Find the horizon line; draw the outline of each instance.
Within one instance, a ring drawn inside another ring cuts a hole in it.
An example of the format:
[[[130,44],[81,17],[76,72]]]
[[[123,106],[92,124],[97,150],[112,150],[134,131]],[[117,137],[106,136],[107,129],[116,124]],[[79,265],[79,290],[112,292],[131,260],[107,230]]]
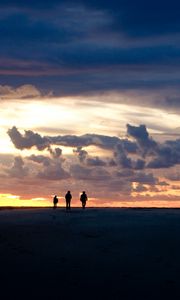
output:
[[[89,206],[88,208],[87,206],[85,210],[94,209],[180,209],[180,207],[174,207],[176,206],[169,207],[165,206],[159,207],[154,206],[150,207],[143,206],[145,207],[137,206],[132,207],[126,206],[118,206],[120,207],[114,206]],[[55,208],[52,206],[0,206],[0,210],[9,209],[47,209],[51,208],[51,209],[56,210],[65,209],[66,211],[66,207],[64,206],[60,206]],[[75,206],[71,207],[72,211],[74,209],[78,209],[82,210],[82,207],[80,206]]]

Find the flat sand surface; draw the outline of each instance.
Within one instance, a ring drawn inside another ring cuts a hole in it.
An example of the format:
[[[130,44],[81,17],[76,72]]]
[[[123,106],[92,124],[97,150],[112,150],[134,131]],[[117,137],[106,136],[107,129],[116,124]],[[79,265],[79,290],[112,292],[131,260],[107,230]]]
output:
[[[68,212],[61,208],[54,210],[50,208],[40,208],[36,209],[22,209],[0,210],[0,295],[3,295],[2,299],[28,298],[33,299],[121,299],[180,299],[180,209],[104,209],[88,208],[84,211],[79,208],[75,208]]]

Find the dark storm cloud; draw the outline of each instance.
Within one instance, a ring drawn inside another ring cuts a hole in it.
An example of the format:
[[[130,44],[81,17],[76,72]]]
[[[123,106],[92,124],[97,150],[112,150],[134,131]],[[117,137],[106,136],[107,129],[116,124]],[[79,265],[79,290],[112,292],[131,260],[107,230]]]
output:
[[[145,160],[140,159],[136,159],[138,160],[134,161],[134,169],[139,170],[146,168],[145,167]]]
[[[125,140],[124,138],[123,143],[124,150],[128,152],[128,153],[132,153],[133,154],[137,153],[138,147],[137,143],[135,142],[130,141],[126,139]]]
[[[132,162],[131,158],[127,157],[127,155],[122,145],[120,144],[119,143],[116,147],[114,154],[115,162],[123,168],[132,168]]]
[[[50,143],[49,139],[45,137],[42,137],[38,134],[30,130],[25,131],[24,137],[20,132],[19,132],[15,126],[14,127],[8,130],[8,135],[10,136],[11,140],[17,149],[23,150],[24,149],[29,149],[33,147],[34,146],[36,146],[38,150],[42,150],[48,147]]]
[[[157,168],[168,168],[180,163],[180,139],[173,141],[167,141],[163,144],[159,145],[156,152],[156,157],[150,161],[147,167],[156,169]]]
[[[128,150],[124,145],[123,143],[121,144],[119,143],[115,148],[113,161],[110,162],[110,165],[113,166],[113,163],[111,162],[114,162],[114,165],[119,166],[124,169],[128,169],[141,170],[145,168],[145,160],[139,158],[135,159],[131,158],[130,155],[130,154],[134,154],[134,152],[129,151]],[[135,152],[138,156],[138,151]],[[140,155],[141,155],[141,151],[139,154]],[[132,149],[130,146],[130,150]]]
[[[73,150],[74,154],[77,154],[78,158],[80,162],[81,163],[88,166],[106,166],[107,164],[108,163],[104,161],[97,156],[95,157],[88,157],[88,152],[85,150],[81,148],[83,147],[78,147],[78,148]]]
[[[125,169],[129,169],[140,170],[146,168],[150,168],[154,169],[161,168],[167,168],[180,163],[180,141],[179,139],[172,141],[168,140],[163,143],[159,143],[155,141],[150,137],[145,125],[133,126],[127,123],[127,132],[129,136],[134,138],[134,141],[129,141],[116,137],[94,134],[87,134],[80,136],[73,135],[51,136],[42,136],[39,134],[26,129],[24,135],[20,133],[15,126],[8,130],[8,134],[15,147],[20,150],[27,149],[34,147],[41,151],[47,149],[50,153],[53,159],[61,158],[62,152],[60,148],[51,149],[51,145],[57,145],[77,148],[72,151],[78,156],[80,162],[93,166],[103,166],[108,165],[113,167],[118,166]],[[105,161],[98,157],[89,157],[87,151],[82,148],[89,146],[96,146],[102,149],[112,150],[113,157],[108,159],[110,161]],[[132,157],[133,154],[136,157]]]
[[[120,141],[119,138],[115,137],[106,136],[95,134],[85,134],[81,136],[71,135],[69,135],[53,137],[51,139],[51,143],[54,144],[72,147],[81,147],[93,145],[101,147],[99,148],[111,149]]]
[[[179,139],[170,141],[171,140],[168,140],[163,143],[158,143],[152,139],[149,135],[149,134],[145,125],[135,126],[134,126],[127,124],[127,132],[130,136],[134,138],[139,146],[140,154],[139,152],[140,155],[142,150],[142,156],[149,156],[150,160],[146,165],[147,168],[157,169],[160,168],[167,168],[171,167],[180,163],[180,141]],[[144,168],[145,166],[145,161],[140,159],[136,161],[136,163],[137,169]],[[127,159],[123,159],[124,163]]]
[[[15,8],[20,10],[25,8],[34,10],[40,8],[44,7],[45,8],[49,7],[48,8],[52,7],[56,4],[62,1],[57,0],[56,2],[55,0],[51,1],[44,1],[46,2],[39,0],[41,1],[37,1],[33,0],[30,2],[25,1],[21,0],[14,0],[16,1],[10,0],[2,0],[0,4],[0,7],[3,8],[7,8],[7,7],[11,8]]]
[[[132,142],[125,139],[119,139],[121,138],[94,134],[87,134],[80,136],[73,135],[55,136],[42,136],[29,130],[25,130],[24,135],[20,133],[16,127],[14,127],[8,130],[8,135],[10,136],[11,140],[16,148],[21,150],[26,149],[30,149],[34,147],[41,151],[47,149],[50,153],[53,158],[60,158],[62,154],[62,150],[59,148],[52,149],[50,145],[57,145],[71,147],[77,147],[72,151],[77,155],[80,162],[88,166],[120,166],[123,168],[130,168],[138,170],[142,169],[146,166],[144,160],[140,159],[135,160],[128,157],[128,154],[138,154],[138,145],[133,140]],[[114,158],[111,158],[104,160],[97,156],[93,157],[89,156],[87,151],[82,148],[90,146],[96,146],[102,149],[112,150]],[[42,156],[32,156],[28,157],[35,162],[44,163],[48,164],[49,160],[50,159],[46,159]],[[140,151],[139,155],[141,155]]]
[[[30,130],[25,130],[24,135],[20,133],[18,129],[14,126],[7,132],[16,148],[21,150],[25,149],[29,149],[35,146],[38,150],[42,150],[46,148],[50,149],[49,148],[52,144],[71,147],[78,147],[74,151],[82,157],[86,154],[83,152],[82,147],[93,145],[101,148],[108,149],[114,149],[115,146],[120,143],[125,146],[127,152],[129,148],[131,153],[135,148],[135,144],[132,141],[132,146],[130,141],[125,140],[121,140],[120,138],[112,136],[108,136],[95,134],[87,134],[80,136],[73,135],[51,136],[43,136]]]
[[[109,74],[110,89],[118,89],[117,81],[120,85],[122,72],[123,70],[127,76],[131,73],[133,87],[138,87],[138,83],[137,78],[133,78],[132,74],[139,74],[143,77],[146,73],[146,83],[140,76],[139,81],[139,86],[143,87],[156,86],[152,76],[152,72],[157,73],[171,71],[175,71],[179,73],[178,66],[180,65],[179,54],[179,47],[175,48],[167,46],[135,46],[130,48],[124,47],[115,47],[112,45],[105,47],[94,42],[94,44],[84,41],[84,44],[71,41],[71,43],[66,45],[66,41],[61,38],[59,32],[58,37],[61,41],[58,47],[56,45],[57,41],[48,42],[48,39],[53,39],[51,32],[43,37],[47,40],[44,45],[42,35],[40,32],[37,40],[41,39],[40,45],[34,41],[34,48],[36,52],[29,53],[32,51],[30,39],[26,42],[22,36],[18,37],[22,43],[14,45],[17,55],[10,61],[7,56],[11,56],[7,49],[0,48],[0,54],[2,58],[0,62],[1,66],[0,75],[23,75],[27,77],[26,80],[31,80],[31,76],[45,75],[50,77],[54,76],[58,76],[60,82],[66,79],[67,74],[70,83],[73,78],[72,74],[78,74],[79,76],[85,74],[87,79],[96,75],[100,76],[99,81],[100,89],[106,89],[105,83],[103,86],[103,79],[104,77],[102,72],[106,70]],[[162,73],[160,78],[154,78],[161,86],[165,80]],[[113,82],[116,74],[120,75],[120,79]],[[169,74],[169,79],[176,83],[175,79],[178,80]],[[128,78],[124,78],[124,84],[128,85]],[[23,46],[23,50],[19,52],[18,48]],[[3,45],[7,41],[2,39]],[[46,52],[41,52],[44,47]],[[78,92],[83,91],[83,89]]]
[[[43,137],[36,133],[25,131],[24,136],[14,127],[9,130],[10,137],[16,146],[22,150],[25,148],[29,149],[35,145],[40,151],[46,148],[46,155],[33,155],[23,158],[19,157],[15,157],[14,161],[9,168],[3,168],[4,173],[13,178],[31,178],[39,180],[45,180],[57,182],[62,180],[70,180],[76,184],[78,182],[89,184],[96,184],[96,188],[104,193],[108,190],[113,193],[117,192],[121,195],[130,195],[131,192],[160,191],[159,186],[167,186],[166,181],[160,181],[156,175],[155,171],[149,171],[149,169],[163,168],[175,165],[180,163],[180,141],[166,141],[162,144],[156,143],[151,139],[145,126],[141,125],[137,127],[128,124],[128,128],[134,140],[131,146],[131,141],[123,140],[119,138],[96,135],[70,136],[59,136]],[[101,148],[110,150],[111,154],[107,157],[96,156],[92,157],[83,147],[95,145]],[[77,157],[64,157],[61,148],[53,148],[55,140],[58,145],[65,145],[74,148],[74,153]],[[147,152],[144,158],[140,147],[144,148],[149,142],[151,147],[155,145],[153,156],[151,152]],[[165,161],[169,159],[171,164],[165,165]],[[153,161],[161,161],[161,165],[157,163],[153,165]],[[132,183],[138,184],[136,189],[133,187]],[[114,163],[110,164],[111,159]],[[134,146],[137,142],[137,147]],[[145,184],[149,187],[144,187]]]
[[[82,5],[92,9],[104,10],[109,12],[113,15],[115,20],[113,24],[116,29],[123,28],[126,33],[134,36],[141,35],[154,34],[156,35],[160,33],[176,31],[175,32],[179,31],[180,27],[179,15],[178,12],[180,8],[179,2],[175,0],[165,2],[161,0],[157,2],[158,1],[153,0],[146,3],[142,0],[138,0],[134,1],[132,0],[120,1],[114,0],[110,1],[106,0],[101,0],[97,1],[93,0],[77,0],[75,5]],[[54,10],[59,6],[64,4],[69,5],[73,4],[73,0],[61,0],[45,1],[45,2],[41,0],[37,1],[26,2],[22,0],[8,1],[2,0],[0,6],[2,8],[15,8],[19,10],[26,9],[30,11],[47,10]]]
[[[139,146],[142,151],[143,155],[145,155],[148,153],[153,154],[157,146],[157,143],[150,137],[145,125],[135,126],[133,126],[129,124],[127,124],[127,133],[136,140]]]
[[[179,13],[180,5],[178,1],[165,2],[152,0],[146,3],[142,0],[110,1],[87,1],[77,0],[75,5],[72,0],[62,1],[3,1],[0,4],[1,11],[0,16],[1,40],[0,55],[0,83],[16,86],[28,83],[36,85],[42,89],[54,90],[55,95],[79,94],[102,91],[127,89],[158,89],[164,87],[178,87],[180,79],[179,68],[180,63],[179,52],[180,44],[177,37],[180,31],[180,22]],[[174,98],[168,97],[161,105],[179,107],[179,102]]]

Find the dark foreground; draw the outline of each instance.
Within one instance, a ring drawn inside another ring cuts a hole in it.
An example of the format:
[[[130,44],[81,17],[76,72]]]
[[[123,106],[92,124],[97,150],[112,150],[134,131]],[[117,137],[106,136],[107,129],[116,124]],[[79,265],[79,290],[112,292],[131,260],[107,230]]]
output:
[[[54,210],[50,209],[24,209],[20,210],[0,210],[0,299],[7,299],[112,299],[180,299],[180,209],[88,209],[84,211],[75,209],[68,213],[61,209]]]

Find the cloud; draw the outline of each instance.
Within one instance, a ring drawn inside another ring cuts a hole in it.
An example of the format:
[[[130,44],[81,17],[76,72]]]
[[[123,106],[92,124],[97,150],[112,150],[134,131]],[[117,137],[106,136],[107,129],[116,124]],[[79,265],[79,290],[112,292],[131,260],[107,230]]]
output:
[[[48,166],[44,167],[44,169],[37,174],[37,178],[43,179],[46,180],[64,180],[69,178],[70,176],[70,174],[62,168],[62,167],[61,163],[57,163],[57,162]]]
[[[38,133],[34,133],[34,132],[30,130],[26,130],[24,136],[20,133],[16,127],[15,126],[10,129],[7,132],[13,143],[16,148],[21,150],[25,149],[29,149],[33,147],[34,146],[36,146],[38,150],[42,150],[48,147],[49,147],[50,143],[49,139],[45,137],[41,137]]]
[[[74,149],[73,152],[78,155],[79,160],[81,163],[85,162],[88,154],[88,152],[83,149],[81,148],[83,147],[77,147],[77,149]]]
[[[147,192],[148,190],[149,189],[142,184],[140,182],[134,189],[133,187],[133,191],[138,193]]]
[[[156,157],[149,162],[147,166],[149,168],[155,168],[153,169],[162,168],[168,168],[180,163],[180,139],[173,141],[167,141],[163,144],[160,144],[157,149],[156,152]]]
[[[41,166],[40,167],[32,166],[33,174],[34,172],[34,177],[45,180],[61,180],[68,179],[70,176],[69,171],[64,169],[63,164],[65,160],[62,156],[62,150],[59,148],[55,148],[53,151],[51,148],[47,150],[51,151],[50,152],[51,157],[50,157],[43,155],[34,155],[28,156],[25,158]]]
[[[0,85],[0,99],[4,100],[9,99],[24,99],[41,98],[43,95],[43,93],[38,89],[34,86],[29,84],[25,84],[27,85],[23,85],[16,88],[11,87],[13,86],[4,85]]]
[[[35,147],[41,151],[46,149],[46,155],[41,154],[37,155],[33,154],[24,158],[16,158],[11,166],[5,170],[4,165],[2,168],[8,176],[9,180],[14,180],[20,178],[23,182],[26,178],[30,183],[33,180],[32,186],[42,185],[47,181],[46,191],[50,193],[60,187],[65,189],[70,185],[75,191],[82,190],[82,185],[85,190],[90,190],[101,198],[104,197],[114,197],[114,199],[119,199],[124,196],[130,199],[133,192],[139,193],[144,192],[156,192],[160,193],[161,189],[171,189],[167,182],[159,175],[161,171],[155,171],[157,167],[161,168],[165,167],[165,163],[169,156],[169,162],[168,166],[179,164],[180,143],[179,140],[169,140],[162,143],[158,143],[150,138],[146,125],[134,126],[128,124],[128,132],[133,141],[112,136],[99,135],[95,134],[85,134],[81,136],[71,135],[62,135],[42,136],[32,131],[26,130],[23,135],[16,127],[11,128],[8,132],[15,146],[21,150]],[[62,147],[54,147],[54,145],[65,146],[71,147],[74,151],[74,156],[62,154]],[[100,148],[97,155],[91,156],[88,152],[88,146],[95,146]],[[107,156],[103,155],[108,152]]]
[[[137,170],[140,170],[145,168],[145,160],[139,159],[135,160],[137,161],[133,161],[133,168]]]
[[[165,175],[165,178],[172,181],[179,181],[180,177],[180,172],[177,168],[177,170],[172,170],[171,172],[167,172]]]
[[[126,178],[129,178],[133,176],[134,175],[134,171],[131,169],[121,169],[117,171],[114,175],[115,177],[119,177],[123,178],[124,177],[127,181],[128,179]]]
[[[100,166],[97,167],[83,166],[79,164],[72,164],[70,167],[70,173],[72,177],[79,180],[88,181],[98,181],[102,182],[103,181],[107,181],[109,178],[110,180],[110,173],[104,167]]]
[[[107,162],[104,161],[98,157],[89,157],[87,151],[83,149],[83,147],[92,146],[96,146],[102,149],[111,150],[114,157],[109,159],[109,165],[114,166],[120,166],[123,168],[141,169],[148,168],[167,168],[180,163],[180,140],[170,141],[166,141],[161,144],[155,141],[150,137],[145,125],[133,126],[127,123],[127,132],[130,137],[134,138],[135,141],[131,141],[112,136],[108,136],[95,134],[86,134],[79,136],[73,135],[43,136],[30,130],[26,130],[23,136],[15,126],[8,130],[8,134],[16,148],[21,150],[26,149],[30,149],[35,146],[40,151],[47,149],[53,158],[60,158],[62,154],[62,150],[59,148],[51,149],[51,145],[57,145],[75,148],[74,153],[77,154],[81,163],[86,163],[89,165],[106,165]],[[147,156],[147,160],[143,159]]]
[[[23,177],[28,175],[28,171],[29,171],[27,167],[26,167],[22,158],[20,157],[22,156],[18,156],[14,158],[14,161],[12,167],[8,169],[6,169],[6,171],[9,176],[10,177],[23,178]]]
[[[114,161],[115,165],[119,166],[122,168],[127,169],[127,168],[131,169],[140,170],[145,168],[145,161],[140,158],[135,159],[130,157],[130,155],[135,154],[137,158],[138,152],[138,147],[136,143],[128,142],[125,140],[124,139],[122,144],[120,144],[120,143],[116,145],[114,153],[114,158],[111,162],[111,164],[112,166]],[[142,154],[140,153],[138,154],[140,155]]]
[[[41,155],[33,155],[35,154],[32,155],[28,157],[26,157],[27,159],[39,164],[43,164],[46,168],[47,167],[50,165],[51,161],[48,157]]]
[[[120,142],[120,140],[118,137],[114,137],[102,135],[94,134],[85,134],[81,136],[71,135],[60,136],[52,137],[51,139],[52,143],[65,146],[74,147],[83,147],[93,145],[101,148],[108,149],[112,149],[116,144]]]
[[[107,162],[106,162],[98,157],[99,156],[91,157],[89,156],[87,151],[83,149],[81,148],[83,147],[77,147],[77,149],[74,149],[73,152],[78,155],[78,156],[80,163],[81,163],[88,166],[106,166],[107,164]]]
[[[132,162],[131,158],[128,158],[124,149],[121,144],[118,144],[116,147],[116,149],[114,153],[114,156],[115,162],[123,168],[132,168]]]
[[[29,149],[33,147],[33,146],[37,147],[38,150],[42,150],[51,146],[49,145],[58,145],[72,147],[77,147],[77,148],[76,152],[81,153],[81,148],[83,147],[92,145],[97,146],[101,148],[108,149],[112,149],[114,148],[116,144],[120,143],[122,141],[117,137],[113,137],[95,134],[87,134],[80,136],[72,135],[56,136],[52,137],[54,136],[48,137],[50,136],[40,137],[42,136],[30,130],[25,130],[25,131],[24,135],[21,134],[15,126],[8,130],[8,134],[16,148],[23,150],[24,149]]]
[[[167,4],[161,0],[158,3],[154,0],[145,5],[143,0],[137,0],[135,4],[133,0],[117,2],[116,0],[108,1],[99,0],[98,2],[94,0],[76,0],[76,7],[81,7],[83,6],[87,8],[87,10],[97,10],[104,11],[111,13],[112,19],[112,30],[123,30],[126,34],[134,37],[143,36],[146,34],[148,36],[163,34],[165,32],[179,32],[179,24],[178,13],[180,6],[177,1],[173,1],[171,6],[168,1]],[[61,1],[55,0],[48,0],[45,4],[43,0],[37,1],[32,0],[30,3],[19,0],[14,1],[10,0],[6,1],[2,0],[0,6],[2,9],[8,8],[11,13],[12,8],[16,8],[16,12],[19,11],[27,11],[30,15],[35,13],[41,17],[44,12],[48,18],[52,13],[55,14],[60,6],[60,8],[64,7],[69,7],[73,8],[74,4],[72,0]],[[176,27],[174,29],[174,22],[176,23]]]
[[[137,142],[139,146],[140,150],[142,150],[143,155],[149,154],[153,154],[157,145],[157,144],[153,139],[149,137],[149,134],[147,130],[145,125],[135,126],[133,126],[129,124],[127,124],[127,131],[128,135],[134,138]]]
[[[107,166],[107,164],[104,160],[100,159],[97,155],[96,157],[92,157],[88,158],[86,162],[88,166]]]
[[[140,171],[142,170],[130,169],[124,169],[126,170],[121,170],[117,172],[115,172],[113,177],[116,182],[119,182],[115,179],[118,178],[122,184],[123,181],[125,183],[123,184],[128,183],[131,187],[131,191],[134,191],[135,187],[131,184],[134,183],[138,184],[139,187],[141,187],[144,185],[148,185],[148,190],[151,188],[156,186],[157,185],[165,185],[165,183],[159,181],[158,177],[157,177],[152,173],[145,171],[147,170]]]
[[[145,88],[148,95],[151,90],[158,91],[162,88],[170,87],[178,89],[179,83],[179,42],[178,35],[180,31],[180,24],[178,12],[180,8],[179,2],[175,1],[171,4],[153,0],[145,6],[142,0],[135,1],[131,0],[123,1],[88,1],[78,0],[75,5],[72,0],[64,1],[31,1],[27,3],[23,1],[3,1],[0,4],[1,9],[0,16],[1,37],[0,62],[0,80],[6,84],[15,86],[28,82],[43,90],[54,90],[55,95],[79,95],[85,93],[100,93],[104,91],[120,91],[131,89],[141,91]],[[171,94],[162,102],[168,107],[179,106],[179,102]],[[155,98],[151,101],[159,105]],[[14,47],[8,47],[12,43]]]
[[[61,157],[62,155],[62,149],[58,148],[56,148],[54,149],[50,148],[48,149],[51,155],[54,159],[57,159]]]
[[[132,180],[133,182],[142,183],[140,184],[145,184],[154,185],[158,183],[158,179],[151,173],[139,172],[135,172],[137,173],[134,173]]]
[[[122,140],[123,148],[127,153],[134,154],[136,154],[138,150],[138,146],[136,142],[133,142],[127,139],[124,139]]]

